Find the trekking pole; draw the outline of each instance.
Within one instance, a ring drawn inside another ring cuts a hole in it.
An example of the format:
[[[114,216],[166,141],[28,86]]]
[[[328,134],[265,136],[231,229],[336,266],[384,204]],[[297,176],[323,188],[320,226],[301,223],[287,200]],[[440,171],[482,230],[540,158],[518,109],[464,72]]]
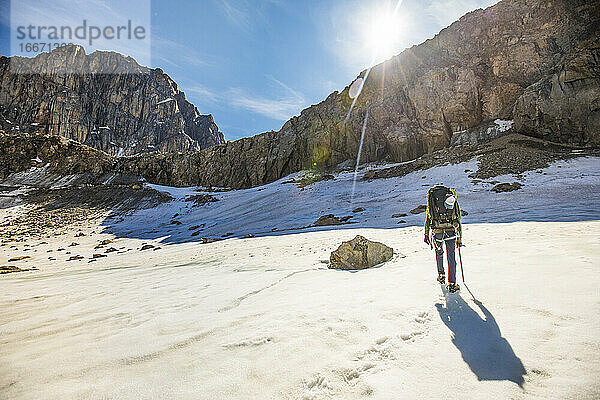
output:
[[[457,244],[460,244],[457,246],[458,250],[459,258],[461,270],[461,274],[463,283],[465,283],[464,274],[464,270],[462,261],[462,257],[460,248],[462,244],[460,231],[457,228],[456,233],[456,235],[458,239]]]
[[[464,274],[464,270],[463,266],[461,253],[460,246],[458,246],[459,261],[460,261],[461,270],[462,280],[464,284],[465,282]]]

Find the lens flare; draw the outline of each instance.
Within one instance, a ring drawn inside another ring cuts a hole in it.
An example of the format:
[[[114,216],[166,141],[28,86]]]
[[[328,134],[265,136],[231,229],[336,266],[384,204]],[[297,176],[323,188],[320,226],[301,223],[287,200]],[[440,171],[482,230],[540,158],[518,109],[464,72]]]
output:
[[[364,119],[362,127],[360,143],[357,155],[356,164],[353,178],[353,182],[351,196],[351,204],[353,203],[354,199],[357,178],[358,176],[358,170],[360,163],[360,161],[364,139],[366,129],[369,113],[369,108],[367,108]]]
[[[363,80],[364,81],[362,77],[359,77],[352,83],[349,89],[349,97],[353,99],[359,96],[360,93],[362,89],[363,84]]]
[[[398,11],[401,5],[403,0],[398,0],[392,11],[389,7],[379,9],[374,18],[371,19],[367,35],[367,44],[371,48],[373,56],[372,60],[363,78],[359,76],[351,85],[348,92],[349,97],[353,99],[352,103],[344,120],[344,124],[346,124],[368,78],[370,72],[374,64],[378,61],[382,61],[394,55],[397,49],[403,25]],[[361,156],[369,113],[370,106],[368,104],[363,122],[360,141],[353,178],[351,197],[351,203],[353,203]]]

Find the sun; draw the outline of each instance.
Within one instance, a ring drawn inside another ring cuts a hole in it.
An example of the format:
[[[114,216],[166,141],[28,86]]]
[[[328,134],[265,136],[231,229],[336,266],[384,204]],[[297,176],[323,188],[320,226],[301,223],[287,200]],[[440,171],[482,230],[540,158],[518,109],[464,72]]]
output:
[[[375,11],[367,23],[365,37],[365,47],[371,50],[374,61],[379,62],[389,58],[399,52],[399,45],[401,41],[402,31],[404,26],[401,15],[393,9],[389,9],[386,7]]]

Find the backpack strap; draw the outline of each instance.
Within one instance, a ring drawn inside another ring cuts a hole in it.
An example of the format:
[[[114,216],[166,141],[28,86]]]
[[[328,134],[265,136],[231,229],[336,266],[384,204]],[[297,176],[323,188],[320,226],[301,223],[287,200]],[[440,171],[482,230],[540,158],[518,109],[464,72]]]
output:
[[[451,194],[452,193],[456,200],[455,206],[453,211],[456,213],[456,218],[460,224],[461,221],[461,217],[462,217],[459,204],[458,201],[458,196],[457,192],[453,189],[450,189]]]
[[[430,188],[427,193],[426,196],[426,216],[430,221],[432,220],[432,216],[430,210],[430,192],[431,192],[433,188]]]

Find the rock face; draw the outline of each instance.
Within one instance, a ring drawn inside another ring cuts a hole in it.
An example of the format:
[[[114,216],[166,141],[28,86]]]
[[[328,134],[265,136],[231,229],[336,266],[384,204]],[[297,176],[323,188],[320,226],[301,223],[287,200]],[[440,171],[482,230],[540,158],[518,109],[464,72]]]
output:
[[[206,140],[215,146],[182,155],[170,151],[194,149],[202,136],[196,110],[187,102],[171,80],[159,70],[151,70],[142,75],[130,74],[115,82],[110,76],[93,79],[68,76],[58,82],[33,79],[34,83],[6,71],[7,60],[2,58],[1,114],[22,124],[39,123],[115,155],[123,148],[124,154],[137,153],[153,145],[163,151],[119,159],[117,171],[145,178],[152,183],[180,186],[194,185],[245,188],[270,182],[313,165],[326,169],[356,159],[363,122],[368,111],[361,162],[383,161],[398,162],[416,159],[448,146],[454,136],[456,144],[476,144],[497,136],[499,129],[488,133],[492,121],[515,121],[513,131],[568,143],[598,145],[597,48],[594,39],[600,29],[600,2],[583,0],[502,0],[494,6],[470,12],[432,38],[372,68],[354,108],[345,122],[352,103],[349,86],[287,121],[278,132],[269,132],[223,144],[220,138]],[[113,54],[83,55],[68,48],[63,56],[74,63],[102,56],[115,61],[115,68],[141,68],[131,60]],[[55,98],[35,99],[34,92],[55,93]],[[112,131],[113,126],[130,127],[127,135]],[[70,113],[49,111],[66,109],[73,105]]]
[[[393,255],[393,249],[381,243],[368,240],[362,236],[358,235],[350,241],[344,242],[336,250],[331,253],[329,268],[334,269],[353,270],[366,269],[390,260]]]
[[[99,176],[111,173],[114,168],[115,160],[107,154],[63,137],[20,133],[7,133],[0,131],[0,180],[4,179],[11,173],[24,171],[32,167],[44,167],[48,172],[60,175],[87,174]]]
[[[63,136],[103,151],[111,155],[129,155],[148,151],[171,152],[199,150],[217,144],[225,143],[211,115],[201,115],[197,109],[185,99],[185,94],[179,90],[176,83],[160,69],[151,69],[140,66],[132,59],[113,52],[95,52],[87,56],[81,46],[67,46],[58,48],[50,53],[42,53],[33,59],[0,57],[0,128],[8,132],[17,130]],[[101,65],[103,71],[112,70],[110,74],[96,73]]]
[[[593,39],[583,43],[567,55],[540,81],[526,89],[516,102],[514,113],[516,127],[520,132],[547,140],[582,146],[600,147],[600,34]]]
[[[572,82],[569,96],[563,101],[571,105],[558,112],[550,107],[540,107],[532,113],[526,105],[545,102],[534,85],[548,77],[566,55],[573,54],[573,70],[582,57],[589,64],[595,62],[578,45],[591,38],[600,28],[600,2],[581,0],[559,0],[551,2],[540,0],[504,0],[485,10],[477,10],[467,14],[434,37],[373,68],[348,120],[344,122],[353,100],[349,97],[349,86],[339,93],[335,91],[323,101],[306,109],[285,123],[280,131],[266,133],[210,148],[191,155],[164,155],[142,157],[122,164],[123,170],[139,173],[151,182],[176,185],[206,185],[242,188],[270,182],[317,163],[321,167],[332,167],[356,158],[364,118],[368,107],[369,111],[361,161],[368,162],[384,160],[395,162],[410,160],[449,145],[454,135],[468,145],[495,137],[499,130],[487,134],[491,121],[516,119],[516,130],[531,135],[540,135],[538,128],[551,127],[551,132],[567,132],[571,126],[592,127],[578,129],[589,137],[595,125],[598,103],[586,87],[594,84],[592,80]],[[563,133],[548,136],[563,141],[574,142]],[[576,108],[575,121],[570,122],[563,117]],[[513,116],[515,104],[523,95],[523,101]],[[585,98],[584,106],[577,108],[578,98]],[[486,132],[478,135],[477,127]],[[365,70],[358,77],[367,75]]]

